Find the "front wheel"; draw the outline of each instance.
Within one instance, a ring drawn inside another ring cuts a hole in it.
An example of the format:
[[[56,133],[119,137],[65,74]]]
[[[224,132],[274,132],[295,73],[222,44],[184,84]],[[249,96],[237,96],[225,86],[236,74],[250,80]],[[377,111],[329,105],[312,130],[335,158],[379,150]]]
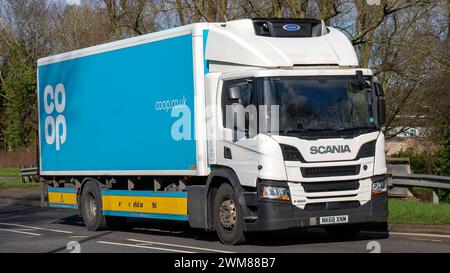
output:
[[[228,184],[222,184],[217,191],[215,195],[213,209],[213,221],[215,229],[222,243],[229,245],[235,245],[244,243],[246,240],[244,232],[244,221],[239,203],[235,196],[235,193],[232,187]]]

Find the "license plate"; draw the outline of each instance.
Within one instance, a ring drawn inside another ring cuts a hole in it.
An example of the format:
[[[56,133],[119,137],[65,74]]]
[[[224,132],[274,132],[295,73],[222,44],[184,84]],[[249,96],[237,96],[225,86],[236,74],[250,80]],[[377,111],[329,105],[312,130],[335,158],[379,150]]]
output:
[[[320,217],[320,219],[319,223],[322,225],[331,224],[335,224],[348,223],[348,215],[344,215],[340,216],[334,216]]]

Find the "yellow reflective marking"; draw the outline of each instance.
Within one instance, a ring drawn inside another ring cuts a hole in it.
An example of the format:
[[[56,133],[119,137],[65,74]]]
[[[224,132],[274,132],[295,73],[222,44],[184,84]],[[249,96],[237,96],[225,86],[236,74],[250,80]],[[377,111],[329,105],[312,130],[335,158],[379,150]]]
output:
[[[73,205],[74,203],[76,206],[77,202],[77,197],[76,193],[70,193],[52,192],[48,192],[48,202],[51,203],[65,204],[69,204]]]
[[[103,210],[132,212],[149,213],[174,214],[183,215],[187,215],[187,198],[177,197],[159,197],[137,196],[125,196],[103,195],[102,200]]]

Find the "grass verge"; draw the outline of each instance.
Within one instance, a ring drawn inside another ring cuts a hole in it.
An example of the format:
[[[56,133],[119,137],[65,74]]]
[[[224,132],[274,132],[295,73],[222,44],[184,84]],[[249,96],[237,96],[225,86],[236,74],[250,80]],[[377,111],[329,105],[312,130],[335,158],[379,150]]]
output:
[[[19,168],[0,168],[0,177],[16,177],[20,176],[20,172]]]
[[[39,186],[39,183],[23,183],[21,179],[19,178],[10,178],[12,179],[0,180],[0,190],[5,189],[19,188],[23,189],[30,188],[34,188]]]
[[[389,199],[389,223],[406,224],[438,225],[450,225],[450,204],[434,204],[411,200]]]

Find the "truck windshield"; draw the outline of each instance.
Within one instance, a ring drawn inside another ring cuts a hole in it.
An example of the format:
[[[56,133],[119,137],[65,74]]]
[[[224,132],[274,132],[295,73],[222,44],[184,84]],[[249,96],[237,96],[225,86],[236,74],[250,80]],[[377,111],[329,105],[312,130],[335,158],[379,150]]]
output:
[[[307,131],[339,131],[376,128],[374,122],[372,97],[370,91],[372,90],[365,88],[354,76],[329,76],[327,77],[289,77],[267,78],[261,79],[260,84],[263,105],[270,106],[274,105],[279,107],[279,133],[295,133]]]

